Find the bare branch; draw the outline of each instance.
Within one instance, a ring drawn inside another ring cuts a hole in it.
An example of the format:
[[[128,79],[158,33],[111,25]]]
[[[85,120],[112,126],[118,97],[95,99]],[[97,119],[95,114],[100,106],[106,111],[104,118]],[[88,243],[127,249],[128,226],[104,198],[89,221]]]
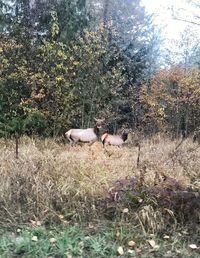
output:
[[[199,23],[194,21],[189,20],[177,17],[173,17],[173,19],[185,22],[196,25],[200,26],[200,21]]]

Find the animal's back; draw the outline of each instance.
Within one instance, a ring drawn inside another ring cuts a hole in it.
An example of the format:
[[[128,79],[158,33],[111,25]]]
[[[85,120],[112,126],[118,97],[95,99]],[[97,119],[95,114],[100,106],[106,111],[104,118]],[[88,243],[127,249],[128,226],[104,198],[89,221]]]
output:
[[[118,135],[111,135],[111,139],[110,137],[109,142],[111,142],[112,145],[122,145],[124,142],[122,138]]]
[[[90,128],[82,130],[79,134],[80,138],[80,141],[84,142],[88,142],[97,140],[97,135],[95,133],[93,128]]]
[[[65,134],[67,136],[68,136],[79,133],[84,129],[72,129],[68,130]]]
[[[105,144],[115,145],[119,145],[118,146],[123,144],[124,142],[122,138],[118,135],[116,135],[104,134],[102,137],[103,140],[101,141]]]

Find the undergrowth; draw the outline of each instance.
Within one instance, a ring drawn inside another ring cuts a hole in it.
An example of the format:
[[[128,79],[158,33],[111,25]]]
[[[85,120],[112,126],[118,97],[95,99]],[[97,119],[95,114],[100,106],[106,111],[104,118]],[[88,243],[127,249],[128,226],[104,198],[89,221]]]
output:
[[[15,150],[14,141],[2,139],[0,141],[0,175],[1,179],[0,192],[0,224],[9,227],[17,227],[21,224],[29,224],[30,220],[41,221],[43,225],[50,225],[54,223],[66,225],[76,222],[85,222],[104,219],[112,221],[119,221],[129,222],[140,228],[144,234],[153,233],[171,232],[183,227],[199,235],[200,203],[199,191],[200,187],[200,149],[198,143],[193,143],[191,139],[187,139],[179,145],[179,140],[173,141],[165,137],[158,142],[154,143],[149,140],[144,140],[140,143],[141,149],[139,165],[137,161],[138,157],[138,147],[131,144],[122,148],[117,148],[109,146],[104,150],[99,142],[90,146],[86,145],[71,147],[56,140],[50,139],[43,140],[38,138],[33,139],[24,137],[20,139],[19,148],[19,158],[15,159]]]

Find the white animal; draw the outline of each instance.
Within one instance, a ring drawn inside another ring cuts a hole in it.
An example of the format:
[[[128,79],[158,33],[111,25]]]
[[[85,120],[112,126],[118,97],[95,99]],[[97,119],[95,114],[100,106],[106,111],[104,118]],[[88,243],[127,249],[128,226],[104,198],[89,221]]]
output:
[[[98,140],[99,136],[99,130],[102,126],[103,123],[105,119],[97,119],[95,118],[96,123],[94,127],[93,128],[81,129],[72,129],[68,130],[65,134],[66,137],[69,141],[71,145],[75,144],[78,142],[88,142],[92,144],[93,143]]]

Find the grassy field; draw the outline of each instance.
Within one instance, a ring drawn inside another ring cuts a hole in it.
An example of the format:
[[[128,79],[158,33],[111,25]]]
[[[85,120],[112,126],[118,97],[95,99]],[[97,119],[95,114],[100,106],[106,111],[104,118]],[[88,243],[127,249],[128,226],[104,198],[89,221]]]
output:
[[[163,257],[171,257],[198,258],[200,254],[200,249],[191,248],[196,242],[188,236],[186,231],[177,232],[173,235],[165,235],[159,236],[152,234],[148,234],[144,235],[139,233],[136,228],[127,227],[127,225],[112,224],[108,225],[102,224],[94,225],[90,224],[87,226],[77,226],[59,227],[47,229],[43,226],[37,226],[26,229],[18,229],[13,231],[3,230],[0,231],[0,257],[4,258],[17,257],[50,257],[76,257],[93,258],[100,257],[104,258],[111,257],[118,257],[121,253],[121,257],[140,257],[144,258]]]
[[[48,139],[43,140],[38,138],[33,139],[24,137],[20,139],[19,150],[19,158],[15,159],[15,146],[13,140],[0,139],[0,175],[1,179],[0,192],[0,257],[117,257],[121,252],[121,257],[200,257],[200,245],[200,149],[198,144],[193,143],[191,139],[173,141],[165,137],[141,141],[140,161],[137,165],[138,149],[130,140],[128,145],[121,148],[115,148],[109,145],[105,151],[99,142],[90,146],[86,145],[71,147],[56,140]],[[130,240],[135,242],[134,246],[127,245]],[[191,243],[197,245],[190,247]]]

